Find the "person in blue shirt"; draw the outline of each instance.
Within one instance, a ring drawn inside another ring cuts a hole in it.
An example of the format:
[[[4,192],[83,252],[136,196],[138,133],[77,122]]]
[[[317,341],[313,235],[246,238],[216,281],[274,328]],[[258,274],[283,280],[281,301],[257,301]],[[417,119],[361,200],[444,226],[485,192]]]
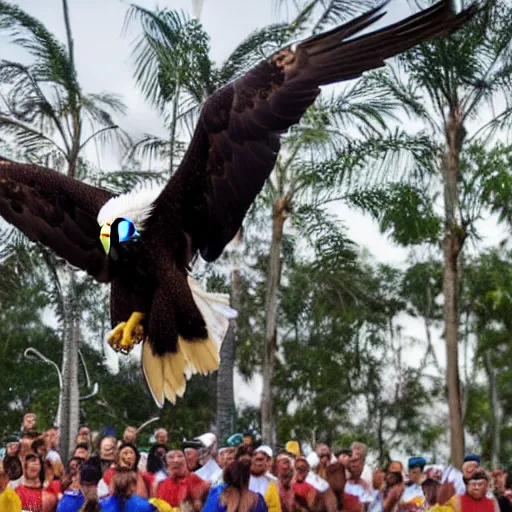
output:
[[[101,469],[99,459],[93,457],[81,465],[79,475],[80,489],[69,489],[64,492],[63,496],[58,505],[57,512],[83,512],[95,510],[91,504],[85,508],[84,505],[86,501],[92,501],[97,503],[97,485],[101,478]]]
[[[147,500],[136,495],[137,481],[136,473],[130,470],[118,469],[113,478],[113,495],[99,501],[101,512],[157,512],[157,508]]]

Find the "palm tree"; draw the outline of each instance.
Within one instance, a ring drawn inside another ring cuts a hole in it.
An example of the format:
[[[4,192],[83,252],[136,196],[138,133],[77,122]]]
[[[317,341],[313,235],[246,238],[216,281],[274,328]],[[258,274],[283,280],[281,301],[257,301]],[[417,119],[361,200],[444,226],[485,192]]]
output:
[[[464,454],[464,434],[461,403],[458,354],[459,324],[460,258],[474,221],[462,205],[465,192],[473,183],[475,171],[468,163],[471,158],[468,150],[476,143],[488,143],[497,132],[510,126],[512,110],[510,99],[512,84],[510,52],[512,9],[507,1],[484,0],[477,16],[461,30],[449,38],[418,46],[399,58],[397,68],[391,72],[376,74],[375,78],[382,89],[402,102],[404,108],[426,126],[431,140],[440,147],[437,169],[444,201],[443,268],[444,315],[447,362],[447,381],[450,421],[451,463],[460,467]],[[470,122],[478,120],[479,128],[470,131]],[[471,2],[462,0],[462,8]],[[485,120],[485,114],[491,115],[490,119]]]
[[[295,236],[313,243],[316,234],[322,232],[327,224],[327,206],[338,201],[353,202],[354,190],[371,187],[374,182],[382,182],[381,167],[394,167],[397,158],[408,157],[417,162],[421,159],[424,150],[422,137],[415,139],[399,132],[392,133],[387,130],[386,120],[393,117],[393,111],[398,105],[376,89],[364,78],[347,87],[338,95],[326,100],[321,100],[308,110],[301,123],[285,137],[283,147],[272,174],[264,189],[261,200],[271,212],[272,226],[267,276],[265,347],[264,354],[262,406],[262,437],[265,442],[275,444],[275,424],[273,383],[278,345],[278,327],[279,293],[281,285],[281,263],[285,225],[291,219]],[[349,126],[355,131],[349,135]]]
[[[82,179],[86,178],[87,165],[82,155],[89,143],[119,140],[121,133],[113,119],[113,114],[124,114],[125,108],[119,97],[111,93],[91,94],[84,93],[79,83],[74,60],[74,49],[67,0],[63,0],[63,7],[67,38],[67,44],[62,44],[41,22],[13,4],[0,0],[0,33],[27,51],[33,59],[29,65],[5,60],[0,61],[0,83],[8,89],[6,95],[1,97],[0,112],[0,132],[28,161],[35,161],[61,170],[71,177]],[[64,350],[62,367],[63,381],[63,393],[61,423],[62,455],[67,458],[78,428],[79,416],[78,389],[78,348],[80,337],[80,316],[77,292],[80,276],[67,265],[46,254],[52,265],[52,272],[58,296]]]

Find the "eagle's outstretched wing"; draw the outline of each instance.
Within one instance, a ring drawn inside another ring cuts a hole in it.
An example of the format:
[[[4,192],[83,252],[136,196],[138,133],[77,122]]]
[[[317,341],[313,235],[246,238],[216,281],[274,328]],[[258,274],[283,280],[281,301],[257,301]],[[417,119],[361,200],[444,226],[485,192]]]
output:
[[[278,134],[297,123],[319,93],[319,86],[356,78],[366,71],[383,66],[386,59],[401,53],[417,44],[448,34],[457,29],[474,15],[476,7],[471,7],[456,16],[451,10],[451,0],[443,0],[430,8],[393,25],[364,35],[356,35],[386,14],[380,7],[328,32],[308,38],[294,48],[290,47],[276,53],[267,61],[261,63],[238,80],[214,93],[205,103],[191,143],[181,165],[156,201],[152,216],[148,219],[146,229],[155,234],[179,230],[183,235],[180,250],[185,251],[176,258],[186,264],[198,249],[207,262],[217,259],[239,228],[248,209],[273,169],[280,146]]]
[[[42,243],[71,264],[86,271],[98,281],[105,282],[110,280],[109,263],[99,239],[99,227],[96,219],[99,209],[113,195],[109,192],[86,184],[50,169],[34,165],[16,163],[0,158],[0,216],[19,229],[32,240]]]

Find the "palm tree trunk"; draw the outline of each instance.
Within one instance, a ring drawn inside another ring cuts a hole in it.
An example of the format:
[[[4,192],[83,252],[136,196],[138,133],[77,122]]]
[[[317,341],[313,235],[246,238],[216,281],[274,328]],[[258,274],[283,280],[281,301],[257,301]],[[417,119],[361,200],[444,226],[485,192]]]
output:
[[[61,406],[60,431],[61,436],[61,456],[65,465],[74,446],[75,437],[78,431],[79,423],[79,401],[78,378],[78,355],[80,330],[79,321],[79,315],[77,311],[75,292],[76,288],[74,270],[68,267],[64,271],[67,275],[62,281],[65,285],[63,348]]]
[[[74,70],[74,45],[71,28],[69,13],[69,9],[67,0],[63,0],[63,8],[65,25],[68,44],[68,50],[71,66]]]
[[[179,107],[180,83],[177,79],[176,87],[174,95],[173,104],[172,120],[171,124],[170,143],[170,158],[169,171],[171,175],[174,168],[174,156],[176,137],[177,120]]]
[[[263,442],[271,446],[275,446],[275,423],[273,401],[273,382],[275,370],[275,360],[277,348],[277,328],[278,296],[281,273],[281,253],[284,223],[290,211],[287,198],[283,197],[274,204],[272,223],[272,237],[269,260],[267,284],[266,307],[266,331],[263,376],[263,386],[261,406],[261,413],[262,435]]]
[[[447,380],[450,429],[451,463],[455,466],[461,468],[464,455],[464,433],[462,419],[458,354],[459,324],[459,282],[458,263],[459,257],[464,241],[463,228],[457,223],[458,201],[458,187],[460,172],[460,152],[465,134],[462,122],[462,117],[459,109],[453,109],[446,127],[446,134],[448,145],[448,149],[443,162],[444,196],[445,214],[444,255],[444,309],[445,333],[447,356]]]
[[[501,414],[499,402],[497,383],[497,373],[496,369],[492,363],[490,351],[485,354],[485,365],[489,383],[489,400],[491,408],[491,466],[494,468],[500,467],[500,447]]]
[[[216,415],[217,433],[217,439],[221,442],[234,431],[235,425],[234,377],[237,334],[237,319],[231,319],[229,329],[225,340],[222,345],[220,353],[221,360],[219,370],[217,376],[217,411]],[[234,241],[235,246],[231,288],[231,306],[238,311],[240,308],[240,272],[237,249],[242,240],[242,234],[240,229],[235,236]]]

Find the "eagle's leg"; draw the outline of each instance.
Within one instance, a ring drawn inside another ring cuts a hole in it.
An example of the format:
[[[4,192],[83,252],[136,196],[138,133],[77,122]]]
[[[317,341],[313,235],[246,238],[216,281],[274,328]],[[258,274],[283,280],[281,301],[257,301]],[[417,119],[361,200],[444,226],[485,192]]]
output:
[[[127,322],[123,322],[119,324],[112,330],[107,339],[112,348],[116,351],[128,354],[133,349],[134,345],[143,341],[144,335],[144,330],[141,322],[145,317],[144,313],[138,312],[133,312]]]

